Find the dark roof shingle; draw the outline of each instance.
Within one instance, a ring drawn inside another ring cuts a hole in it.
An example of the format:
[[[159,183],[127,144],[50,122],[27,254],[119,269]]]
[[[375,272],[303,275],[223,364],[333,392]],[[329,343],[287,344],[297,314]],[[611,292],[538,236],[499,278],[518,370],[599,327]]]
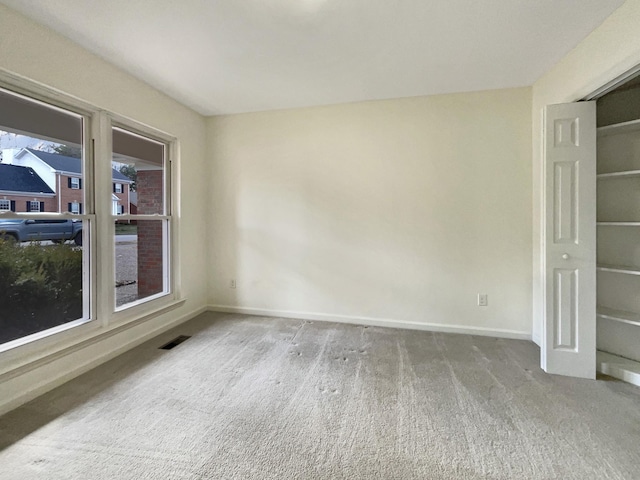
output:
[[[35,171],[29,167],[18,166],[0,163],[0,191],[22,192],[29,193],[41,193],[52,194],[54,193]]]

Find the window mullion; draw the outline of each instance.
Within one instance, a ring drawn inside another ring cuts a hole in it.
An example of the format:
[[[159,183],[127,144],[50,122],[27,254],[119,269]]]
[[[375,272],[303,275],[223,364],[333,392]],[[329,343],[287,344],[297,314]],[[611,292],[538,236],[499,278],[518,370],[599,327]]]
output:
[[[96,216],[95,234],[93,236],[95,241],[94,246],[96,252],[96,297],[98,316],[103,326],[107,326],[113,309],[114,297],[113,287],[114,283],[114,226],[111,220],[111,123],[107,114],[101,112],[96,115],[96,129],[94,137],[94,154],[93,198]]]
[[[96,251],[93,232],[95,231],[95,213],[92,196],[93,191],[91,181],[93,174],[93,165],[95,154],[92,138],[96,122],[95,115],[85,115],[83,124],[82,159],[81,176],[77,179],[78,187],[82,182],[81,178],[90,179],[84,182],[85,189],[82,193],[80,201],[84,203],[85,207],[75,218],[81,219],[83,223],[83,244],[88,245],[83,250],[83,275],[84,315],[92,320],[96,320],[97,312],[95,300],[96,296]],[[59,184],[59,198],[61,198],[61,189],[63,185]],[[69,183],[73,183],[74,179],[70,177]],[[63,214],[68,215],[69,211]]]

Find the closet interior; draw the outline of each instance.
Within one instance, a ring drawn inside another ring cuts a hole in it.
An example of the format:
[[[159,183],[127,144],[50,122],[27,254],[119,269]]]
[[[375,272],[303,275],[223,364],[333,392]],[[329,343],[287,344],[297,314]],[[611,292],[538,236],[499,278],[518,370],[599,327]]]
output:
[[[597,280],[597,329],[598,369],[602,372],[640,386],[640,76],[625,83],[597,100]]]

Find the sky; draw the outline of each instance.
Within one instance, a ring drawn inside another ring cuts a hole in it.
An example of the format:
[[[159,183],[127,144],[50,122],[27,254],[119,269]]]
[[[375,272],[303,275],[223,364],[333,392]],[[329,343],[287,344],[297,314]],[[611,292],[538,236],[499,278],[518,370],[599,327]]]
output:
[[[2,157],[2,150],[8,149],[27,148],[34,148],[32,149],[48,152],[53,152],[53,148],[62,144],[23,135],[0,130],[0,161]],[[119,169],[125,163],[113,162],[112,163],[113,168]]]
[[[38,150],[49,151],[58,144],[40,139],[29,137],[25,135],[16,134],[0,130],[0,150],[18,148],[33,148]]]

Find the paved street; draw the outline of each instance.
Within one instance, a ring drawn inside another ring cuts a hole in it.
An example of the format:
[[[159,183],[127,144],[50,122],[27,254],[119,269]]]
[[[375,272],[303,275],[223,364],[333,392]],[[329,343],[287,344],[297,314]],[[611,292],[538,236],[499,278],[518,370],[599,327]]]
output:
[[[115,257],[116,269],[116,285],[121,285],[116,287],[116,305],[119,306],[137,300],[137,235],[116,235]]]
[[[115,238],[116,244],[135,242],[137,242],[137,235],[116,235]]]

